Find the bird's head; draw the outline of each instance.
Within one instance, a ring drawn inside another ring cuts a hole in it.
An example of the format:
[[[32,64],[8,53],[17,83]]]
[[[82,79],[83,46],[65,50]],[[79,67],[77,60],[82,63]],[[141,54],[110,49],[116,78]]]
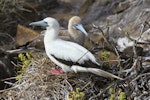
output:
[[[56,28],[54,29],[59,29],[59,24],[57,20],[53,18],[49,17],[46,18],[40,21],[30,23],[29,25],[36,26],[43,26],[47,28],[47,29]]]
[[[81,23],[81,18],[77,16],[73,16],[69,21],[68,29],[76,29],[82,32],[87,36],[88,36],[88,34],[85,30],[82,24]]]
[[[70,24],[74,25],[77,24],[81,24],[81,18],[78,16],[74,16],[70,18],[69,23]]]

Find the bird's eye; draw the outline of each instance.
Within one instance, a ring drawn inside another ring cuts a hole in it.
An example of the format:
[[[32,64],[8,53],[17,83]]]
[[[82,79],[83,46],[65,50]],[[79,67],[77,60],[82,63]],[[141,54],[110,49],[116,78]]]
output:
[[[78,27],[78,24],[76,24],[72,26],[74,27],[72,28],[79,30],[77,27]]]
[[[48,24],[45,20],[44,23],[48,25]]]
[[[79,25],[77,24],[73,25],[76,27]]]

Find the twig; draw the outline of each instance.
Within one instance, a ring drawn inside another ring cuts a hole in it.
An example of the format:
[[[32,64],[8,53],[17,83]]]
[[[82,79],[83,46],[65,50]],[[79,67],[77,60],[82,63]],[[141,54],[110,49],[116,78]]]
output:
[[[88,83],[83,86],[81,90],[82,90],[87,87],[87,86],[91,84],[91,81],[88,82]]]
[[[1,81],[5,81],[9,80],[16,79],[16,77],[9,77],[11,78],[7,78],[0,80]]]
[[[144,26],[142,25],[143,26],[140,32],[140,35],[137,40],[136,40],[131,37],[128,32],[125,32],[121,29],[121,31],[125,33],[125,35],[129,40],[134,41],[136,44],[146,44],[149,45],[150,44],[150,42],[147,41],[145,42],[145,41],[144,42],[139,42],[139,40],[143,34],[146,34],[147,32],[145,31],[145,32],[143,32]],[[148,32],[149,30],[147,30]],[[145,32],[146,32],[146,33]]]
[[[133,49],[133,53],[134,53],[133,57],[137,58],[137,51],[136,53],[137,49],[136,51],[136,45],[137,45],[134,41]]]
[[[145,25],[146,23],[149,27],[150,29],[150,25],[148,21],[145,21]]]
[[[121,72],[126,72],[127,74],[133,70],[137,64],[139,60],[140,59],[135,59],[135,60],[131,68],[129,69],[124,70]]]
[[[107,41],[110,39],[106,39],[103,31],[101,28],[93,24],[93,27],[99,30],[100,30],[100,31],[102,34],[102,36],[104,40],[107,44],[107,45],[111,47],[107,48],[108,47],[104,47],[104,49],[108,50],[109,48],[110,50],[109,51],[114,52],[114,53],[119,55],[118,50],[114,45],[111,45],[113,44],[109,42],[111,41]],[[109,31],[109,26],[108,29]],[[110,48],[113,48],[111,49],[110,49]],[[108,31],[107,30],[107,32],[108,32]]]
[[[10,90],[14,89],[20,86],[25,84],[26,83],[30,81],[30,80],[25,81],[27,82],[23,82],[23,83],[10,88],[2,90],[0,90],[0,93]],[[35,77],[34,76],[34,78],[35,78]]]
[[[100,30],[100,31],[102,34],[102,36],[104,40],[108,45],[112,46],[110,42],[105,38],[103,30],[99,27],[93,24],[93,27],[99,30]]]
[[[141,74],[134,78],[130,83],[134,81],[143,76],[150,75],[150,72],[148,73]]]
[[[142,23],[140,33],[138,39],[135,41],[139,41],[139,40],[141,37],[143,33],[144,25]]]
[[[69,83],[67,79],[65,80],[68,85],[70,86],[72,92],[73,88],[72,85]]]
[[[108,86],[102,91],[96,95],[89,98],[89,100],[91,100],[99,96],[100,96],[110,88],[114,85],[119,83],[120,81],[121,80],[116,80],[118,81],[114,82]]]

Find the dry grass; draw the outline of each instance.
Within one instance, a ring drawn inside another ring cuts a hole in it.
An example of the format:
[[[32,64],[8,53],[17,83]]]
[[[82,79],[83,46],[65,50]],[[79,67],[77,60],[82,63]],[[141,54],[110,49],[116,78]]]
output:
[[[94,74],[84,73],[80,73],[76,74],[74,73],[70,73],[59,75],[54,75],[50,73],[51,68],[56,67],[46,56],[45,58],[45,54],[41,53],[40,56],[36,57],[32,62],[22,73],[22,75],[16,83],[14,83],[12,87],[8,89],[0,91],[0,98],[4,100],[68,100],[69,96],[71,96],[71,91],[75,90],[76,88],[80,88],[81,92],[85,94],[84,99],[87,100],[87,99],[92,100],[98,100],[106,98],[110,98],[111,93],[109,91],[110,87],[111,88],[115,89],[115,96],[119,98],[121,91],[125,92],[125,95],[129,98],[133,98],[134,94],[134,93],[139,95],[139,98],[143,96],[148,98],[148,92],[145,88],[140,92],[145,91],[145,94],[140,95],[139,86],[145,86],[146,89],[149,84],[149,77],[149,73],[141,74],[136,77],[135,77],[131,75],[124,80],[124,82],[118,80],[116,81],[108,80],[108,79],[93,75]],[[135,86],[136,87],[138,88],[136,90]]]
[[[68,81],[67,80],[68,78],[66,74],[59,76],[61,75],[52,75],[50,72],[51,66],[55,66],[45,57],[43,57],[41,58],[36,60],[32,62],[26,70],[22,73],[22,77],[14,84],[13,89],[11,89],[7,91],[4,92],[4,96],[5,100],[6,100],[9,98],[13,99],[14,100],[18,100],[22,98],[22,99],[29,100],[36,100],[43,99],[41,100],[48,98],[55,99],[53,98],[61,99],[65,97],[66,98],[68,97],[69,93],[72,89],[72,88]]]
[[[78,73],[80,74],[71,73],[59,75],[54,75],[50,73],[51,68],[56,67],[49,59],[41,54],[42,56],[39,57],[30,64],[22,73],[22,75],[17,82],[13,84],[12,88],[0,91],[2,93],[0,97],[6,100],[10,99],[11,100],[21,100],[19,99],[28,100],[67,100],[72,91],[76,89],[76,88],[80,88],[82,92],[86,94],[85,98],[88,98],[96,95],[100,89],[100,81],[102,82],[107,79],[105,79],[102,81],[100,80],[103,78],[95,76],[96,78],[94,79],[97,79],[93,81],[93,75],[86,73]],[[107,85],[103,85],[101,86],[105,86]]]

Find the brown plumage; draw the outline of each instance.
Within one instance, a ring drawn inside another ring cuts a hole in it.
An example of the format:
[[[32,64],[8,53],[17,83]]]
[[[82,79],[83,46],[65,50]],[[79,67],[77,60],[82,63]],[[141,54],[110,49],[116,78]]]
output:
[[[72,17],[69,21],[68,27],[68,31],[72,40],[74,41],[72,42],[75,42],[81,45],[85,44],[84,43],[85,36],[81,31],[76,29],[74,26],[74,25],[81,24],[81,18],[77,16]]]

